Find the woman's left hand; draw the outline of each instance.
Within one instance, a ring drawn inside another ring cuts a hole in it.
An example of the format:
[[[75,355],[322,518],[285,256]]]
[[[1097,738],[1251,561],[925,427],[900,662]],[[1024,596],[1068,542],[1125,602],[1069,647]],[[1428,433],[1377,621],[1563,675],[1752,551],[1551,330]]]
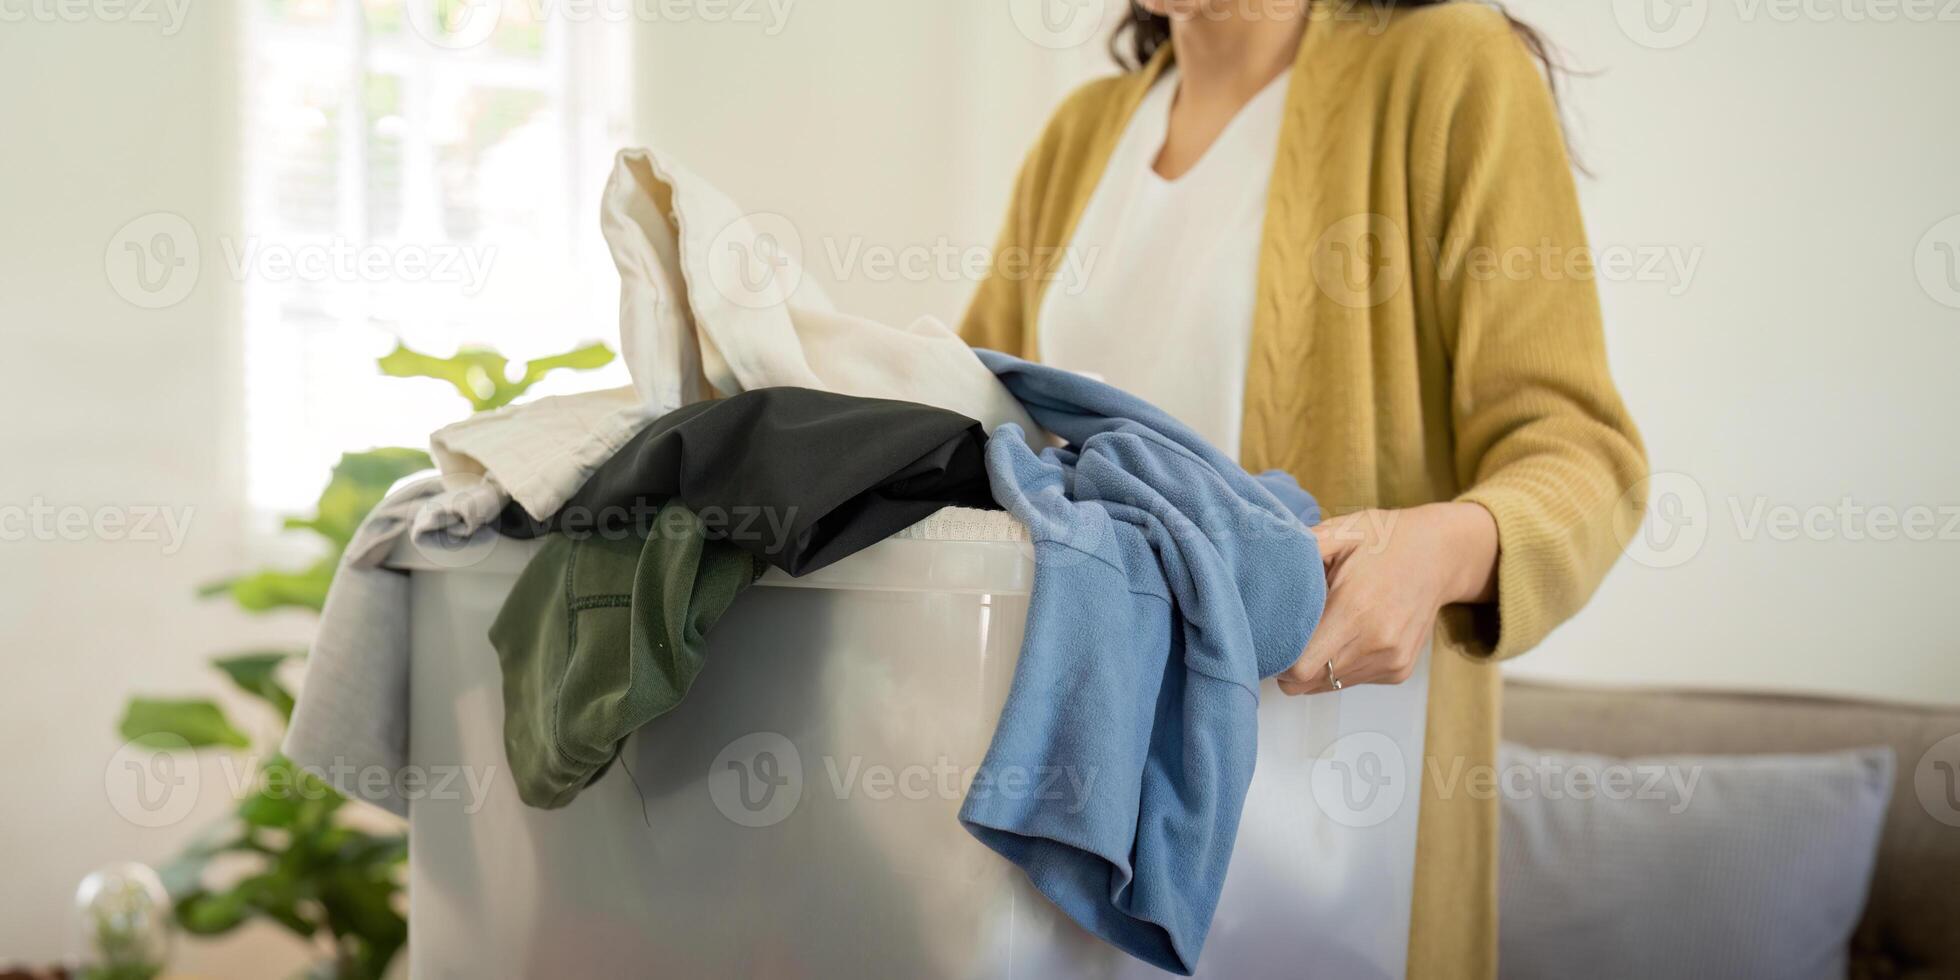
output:
[[[1444,502],[1397,510],[1366,510],[1325,521],[1311,529],[1318,541],[1328,579],[1328,595],[1322,618],[1298,662],[1277,678],[1281,691],[1291,696],[1334,691],[1328,665],[1344,687],[1359,684],[1399,684],[1409,679],[1430,636],[1439,609],[1451,603],[1488,601],[1494,597],[1498,542],[1496,520],[1480,505],[1467,502]]]

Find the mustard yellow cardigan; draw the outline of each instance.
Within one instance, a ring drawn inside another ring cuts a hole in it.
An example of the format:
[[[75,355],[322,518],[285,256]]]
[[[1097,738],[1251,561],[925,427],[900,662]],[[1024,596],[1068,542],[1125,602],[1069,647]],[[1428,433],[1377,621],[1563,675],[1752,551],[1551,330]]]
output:
[[[1493,661],[1526,651],[1584,604],[1619,553],[1644,504],[1645,450],[1608,373],[1592,267],[1557,113],[1543,76],[1501,16],[1481,4],[1453,3],[1381,15],[1373,6],[1316,5],[1293,68],[1263,230],[1244,415],[1242,461],[1248,470],[1286,468],[1333,513],[1454,499],[1478,502],[1494,514],[1499,532],[1498,598],[1493,607],[1444,609],[1433,646],[1409,963],[1411,977],[1495,976],[1497,804],[1489,779],[1498,733],[1500,679]],[[1022,166],[990,274],[980,286],[961,327],[969,343],[1034,358],[1042,294],[1127,121],[1171,54],[1167,48],[1143,70],[1090,83],[1063,102]]]

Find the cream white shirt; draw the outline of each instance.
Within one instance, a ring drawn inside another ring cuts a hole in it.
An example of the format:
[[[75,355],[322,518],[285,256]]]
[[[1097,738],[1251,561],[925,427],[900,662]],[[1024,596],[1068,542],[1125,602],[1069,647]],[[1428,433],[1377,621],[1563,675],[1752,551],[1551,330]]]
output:
[[[1256,298],[1258,260],[1268,187],[1279,138],[1289,74],[1282,74],[1244,105],[1193,167],[1173,181],[1157,175],[1152,164],[1165,142],[1178,76],[1172,67],[1158,80],[1131,119],[1073,234],[1071,266],[1090,270],[1076,279],[1065,276],[1047,284],[1037,328],[1039,357],[1046,364],[1094,375],[1158,405],[1229,455],[1238,456],[1246,370]]]

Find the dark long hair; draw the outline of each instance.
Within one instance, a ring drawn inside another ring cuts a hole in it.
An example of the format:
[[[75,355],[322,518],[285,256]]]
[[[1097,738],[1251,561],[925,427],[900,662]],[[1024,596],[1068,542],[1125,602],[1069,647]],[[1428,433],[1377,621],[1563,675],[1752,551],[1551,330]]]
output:
[[[1146,11],[1135,0],[1131,0],[1128,16],[1109,40],[1109,52],[1118,64],[1128,70],[1135,70],[1147,63],[1171,38],[1171,18]],[[1504,16],[1527,49],[1544,67],[1548,85],[1556,102],[1559,92],[1559,79],[1565,69],[1556,56],[1553,48],[1538,31],[1515,17],[1494,2],[1493,6]],[[1470,2],[1470,0],[1330,0],[1336,4],[1366,5],[1378,10],[1397,8],[1415,8],[1447,2]],[[1329,2],[1329,0],[1308,0],[1308,2]]]

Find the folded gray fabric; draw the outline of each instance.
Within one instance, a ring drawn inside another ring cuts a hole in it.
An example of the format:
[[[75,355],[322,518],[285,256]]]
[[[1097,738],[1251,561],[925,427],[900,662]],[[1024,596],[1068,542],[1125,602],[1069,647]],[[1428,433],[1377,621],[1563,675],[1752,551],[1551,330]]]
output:
[[[404,533],[413,533],[418,548],[444,553],[460,550],[479,530],[494,521],[509,498],[495,485],[478,477],[462,476],[426,477],[418,475],[400,481],[362,523],[345,552],[344,561],[360,567],[379,567]]]
[[[344,553],[328,595],[309,655],[306,673],[282,747],[283,754],[345,794],[406,817],[408,803],[397,779],[407,763],[409,638],[408,575],[381,566],[405,533],[420,552],[443,564],[460,564],[494,532],[486,528],[506,500],[501,490],[478,479],[406,478],[368,515]]]

